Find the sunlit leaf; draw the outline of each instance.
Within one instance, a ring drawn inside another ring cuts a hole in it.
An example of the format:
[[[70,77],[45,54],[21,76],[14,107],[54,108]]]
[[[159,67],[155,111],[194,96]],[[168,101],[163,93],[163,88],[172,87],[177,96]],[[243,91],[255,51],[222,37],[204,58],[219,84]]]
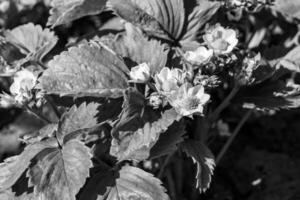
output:
[[[128,160],[133,160],[140,161],[144,160],[148,158],[150,154],[150,150],[155,144],[158,140],[161,133],[162,135],[174,122],[179,120],[181,118],[177,114],[175,110],[171,109],[164,112],[158,120],[151,123],[147,122],[143,127],[135,131],[119,131],[113,136],[115,136],[112,141],[112,145],[110,150],[110,154],[116,157],[119,161]]]
[[[139,27],[145,31],[150,35],[155,36],[169,40],[173,40],[166,31],[160,22],[154,16],[150,14],[145,10],[143,8],[151,9],[151,5],[149,2],[151,1],[133,0],[109,0],[107,4],[109,8],[113,10],[117,15],[131,23]],[[154,4],[156,3],[153,0]]]
[[[127,78],[128,68],[119,57],[109,50],[95,43],[89,43],[85,42],[77,47],[71,47],[69,50],[62,53],[49,62],[49,68],[45,71],[40,79],[39,78],[40,83],[39,87],[48,94],[55,94],[63,96],[70,96],[77,97],[84,96],[107,97],[116,98],[121,96],[124,89],[128,88]]]
[[[125,58],[129,58],[129,59],[137,64],[146,63],[149,65],[152,76],[157,72],[159,72],[162,68],[166,66],[168,55],[168,51],[165,45],[162,45],[159,41],[155,40],[150,40],[144,35],[140,29],[135,27],[129,23],[125,24],[126,33],[122,35],[118,35],[113,39],[100,38],[99,40],[107,45],[119,55]]]
[[[52,25],[52,27],[71,22],[84,16],[97,14],[101,12],[105,6],[106,2],[106,0],[58,0],[52,0],[51,4],[50,15],[49,19],[48,20],[48,25]]]
[[[112,9],[117,15],[145,31],[148,35],[156,37],[175,43],[183,40],[184,43],[194,41],[196,40],[199,33],[199,29],[213,16],[219,7],[219,4],[209,2],[205,0],[200,1],[168,0],[118,0],[108,0],[108,7]]]
[[[81,142],[77,140],[70,140],[60,148],[58,147],[49,148],[46,152],[38,156],[38,160],[36,164],[30,168],[28,174],[30,178],[30,182],[34,187],[34,192],[37,199],[47,199],[58,200],[62,199],[67,200],[76,200],[75,196],[79,192],[80,188],[85,184],[86,179],[89,175],[89,170],[92,166],[90,149]]]
[[[182,147],[183,149],[187,154],[189,156],[193,159],[193,162],[197,164],[197,172],[196,176],[197,182],[196,187],[201,191],[199,192],[204,192],[209,188],[211,181],[211,176],[213,175],[213,171],[215,166],[214,156],[213,155],[206,145],[199,141],[193,140],[187,140],[182,143]]]
[[[17,45],[20,49],[20,50],[23,54],[32,56],[35,60],[39,61],[40,60],[54,47],[57,42],[58,38],[54,35],[54,32],[53,32],[48,29],[44,29],[39,25],[35,25],[31,23],[23,25],[22,25],[15,28],[11,30],[8,30],[4,32],[5,39],[13,44]]]
[[[5,160],[5,162],[0,164],[0,191],[6,190],[7,189],[14,185],[14,184],[27,169],[30,164],[31,164],[31,160],[38,154],[45,149],[50,147],[53,145],[53,141],[45,141],[47,142],[43,142],[32,144],[27,146],[23,152],[19,155],[17,156],[11,157]]]
[[[131,199],[148,200],[169,200],[169,196],[165,193],[165,189],[160,185],[162,184],[160,180],[156,178],[151,174],[144,171],[138,168],[129,166],[124,166],[119,172],[107,171],[101,171],[96,174],[93,177],[87,185],[86,190],[84,190],[79,199],[80,200],[90,199],[93,200],[127,200]]]
[[[73,132],[83,129],[91,128],[97,125],[97,120],[96,116],[98,113],[97,109],[98,109],[99,104],[93,103],[88,104],[84,103],[79,106],[80,107],[74,106],[67,112],[63,115],[58,127],[58,137],[61,138],[70,134]]]

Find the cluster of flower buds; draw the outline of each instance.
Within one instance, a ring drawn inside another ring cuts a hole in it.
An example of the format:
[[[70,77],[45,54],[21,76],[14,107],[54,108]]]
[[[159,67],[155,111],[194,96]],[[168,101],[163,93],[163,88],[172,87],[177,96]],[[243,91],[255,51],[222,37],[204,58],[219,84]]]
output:
[[[226,0],[225,3],[226,7],[230,9],[241,8],[243,8],[247,10],[248,11],[255,11],[259,10],[262,6],[268,5],[272,5],[273,4],[275,0]]]
[[[235,30],[222,27],[220,24],[216,24],[216,25],[209,28],[204,35],[203,38],[205,45],[200,46],[194,51],[187,51],[184,56],[186,60],[192,64],[197,66],[207,64],[211,58],[215,55],[225,55],[231,52],[235,47],[238,44],[237,33]]]
[[[204,43],[200,45],[193,51],[186,51],[184,54],[184,59],[192,65],[190,66],[197,66],[190,69],[182,69],[165,67],[155,74],[151,73],[151,69],[147,63],[142,63],[132,68],[129,74],[131,79],[130,82],[149,85],[154,92],[148,96],[149,104],[155,109],[166,106],[168,104],[174,108],[179,115],[191,117],[196,114],[199,115],[203,115],[205,105],[210,101],[210,95],[205,92],[205,88],[209,89],[218,86],[219,82],[218,77],[213,75],[211,76],[203,74],[201,69],[206,69],[205,66],[213,64],[211,59],[215,56],[214,60],[230,58],[231,53],[238,43],[237,34],[235,30],[223,27],[219,23],[209,28],[203,36]],[[199,68],[200,65],[205,67],[203,68]]]
[[[0,107],[10,107],[14,105],[19,106],[23,105],[30,101],[33,97],[33,93],[32,91],[36,85],[37,81],[37,76],[32,72],[26,69],[24,69],[15,73],[14,77],[13,78],[13,82],[9,89],[11,94],[10,95],[5,93],[1,94],[0,95]]]
[[[180,69],[176,68],[172,69],[164,67],[159,73],[155,74],[153,78],[156,91],[151,94],[149,98],[149,104],[155,108],[163,107],[168,103],[173,107],[174,107],[178,114],[185,116],[191,116],[195,114],[203,114],[203,109],[205,105],[210,100],[210,95],[206,94],[202,85],[198,85],[194,86],[188,81],[187,77],[187,73]],[[144,63],[132,68],[130,74],[131,82],[140,83],[147,83],[151,78],[149,66]]]
[[[253,75],[254,71],[259,67],[261,59],[261,55],[259,53],[254,55],[249,55],[243,59],[241,67],[239,70],[236,74],[236,79],[238,84],[241,85],[248,85],[254,82]]]

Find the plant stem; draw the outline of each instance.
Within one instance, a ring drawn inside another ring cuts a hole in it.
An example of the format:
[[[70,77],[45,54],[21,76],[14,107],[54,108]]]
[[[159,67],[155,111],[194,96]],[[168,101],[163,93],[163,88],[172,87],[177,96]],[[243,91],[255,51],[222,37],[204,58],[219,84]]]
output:
[[[35,62],[45,70],[48,68],[46,65],[44,65],[41,61],[37,61]]]
[[[38,112],[34,110],[27,105],[24,107],[31,113],[41,120],[46,123],[53,123],[51,121],[44,116]]]
[[[228,140],[221,150],[216,159],[216,164],[218,164],[227,151],[238,134],[240,130],[245,123],[251,115],[253,110],[248,110],[246,114],[243,117],[235,129],[233,133]]]
[[[237,85],[236,84],[229,94],[224,100],[216,109],[209,117],[209,120],[212,121],[216,120],[221,112],[230,104],[230,102],[234,96],[235,96],[239,89],[239,86]]]
[[[163,161],[165,162],[163,163],[157,176],[160,180],[161,179],[163,175],[164,171],[170,160],[173,155],[174,155],[175,151],[171,153],[166,157],[167,158]]]
[[[61,116],[61,114],[54,103],[53,102],[53,101],[50,97],[46,96],[45,97],[45,98],[51,107],[53,111],[59,120]]]

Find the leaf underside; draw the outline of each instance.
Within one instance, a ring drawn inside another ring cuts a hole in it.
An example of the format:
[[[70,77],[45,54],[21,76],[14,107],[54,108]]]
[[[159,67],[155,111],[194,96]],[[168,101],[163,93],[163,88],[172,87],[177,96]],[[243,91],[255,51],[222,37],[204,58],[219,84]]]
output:
[[[210,150],[202,142],[194,140],[187,140],[182,143],[183,152],[184,150],[188,156],[190,156],[197,165],[197,171],[196,178],[197,182],[196,187],[201,191],[199,192],[204,192],[209,188],[211,181],[211,177],[213,174],[213,172],[215,165],[214,157]]]

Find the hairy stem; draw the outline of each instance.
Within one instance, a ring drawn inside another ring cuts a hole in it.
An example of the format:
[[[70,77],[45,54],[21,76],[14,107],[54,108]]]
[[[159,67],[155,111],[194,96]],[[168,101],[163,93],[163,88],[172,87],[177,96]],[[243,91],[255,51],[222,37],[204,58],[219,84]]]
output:
[[[224,100],[216,109],[209,117],[210,122],[211,121],[215,121],[223,110],[230,104],[230,102],[234,96],[235,96],[239,89],[239,86],[237,85],[236,84],[229,94]]]
[[[160,180],[161,179],[165,170],[165,169],[169,162],[172,156],[174,155],[175,151],[171,153],[166,157],[166,158],[163,163],[157,176]]]
[[[235,129],[233,133],[227,141],[226,143],[221,150],[216,159],[216,164],[218,164],[229,148],[236,137],[240,131],[240,130],[245,123],[251,115],[253,110],[249,110],[243,117]]]

